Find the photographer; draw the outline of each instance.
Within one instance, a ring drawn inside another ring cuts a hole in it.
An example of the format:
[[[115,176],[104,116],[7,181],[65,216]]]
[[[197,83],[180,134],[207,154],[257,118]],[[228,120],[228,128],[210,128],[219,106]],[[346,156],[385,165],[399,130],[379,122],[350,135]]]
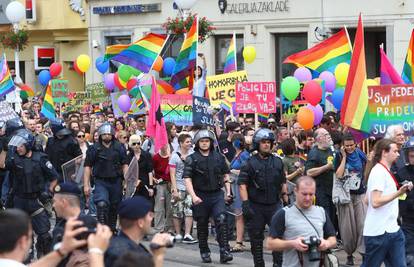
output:
[[[151,249],[151,253],[146,247],[141,244],[141,240],[148,234],[151,228],[151,223],[153,218],[153,214],[151,211],[151,204],[144,198],[140,196],[136,196],[125,200],[121,202],[118,208],[119,222],[121,228],[118,235],[112,238],[108,249],[105,254],[105,266],[114,266],[115,261],[127,252],[133,252],[152,258],[156,267],[161,267],[163,264],[166,247],[171,246],[173,241],[171,241],[172,236],[168,234],[156,234],[153,238],[150,245]]]
[[[297,181],[295,190],[296,200],[295,204],[278,211],[273,217],[270,229],[270,235],[267,240],[267,249],[274,251],[283,251],[283,267],[309,266],[319,267],[324,256],[320,253],[336,246],[335,230],[329,218],[322,207],[312,205],[316,189],[316,184],[313,178],[306,176],[302,176]]]

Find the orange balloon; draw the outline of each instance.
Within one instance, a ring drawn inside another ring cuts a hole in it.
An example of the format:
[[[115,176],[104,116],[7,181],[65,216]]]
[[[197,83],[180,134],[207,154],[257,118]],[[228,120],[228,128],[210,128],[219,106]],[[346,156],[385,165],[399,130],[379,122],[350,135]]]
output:
[[[190,94],[189,91],[189,89],[188,88],[185,88],[175,91],[175,94],[182,95],[186,95]]]
[[[313,111],[306,107],[301,107],[298,112],[297,115],[297,120],[304,130],[308,130],[313,128],[312,127],[314,126],[314,115]]]
[[[162,57],[158,56],[155,62],[154,61],[153,70],[154,70],[158,72],[160,72],[162,69],[163,65],[163,61]]]

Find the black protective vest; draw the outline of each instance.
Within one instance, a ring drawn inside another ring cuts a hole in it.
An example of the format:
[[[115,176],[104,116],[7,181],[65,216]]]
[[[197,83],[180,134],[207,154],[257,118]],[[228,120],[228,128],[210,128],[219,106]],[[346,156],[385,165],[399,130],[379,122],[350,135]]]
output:
[[[111,178],[117,178],[122,176],[121,161],[121,155],[122,151],[119,143],[115,142],[108,148],[99,143],[94,144],[95,154],[93,170],[93,174],[95,178],[104,178],[102,179]]]
[[[404,223],[414,224],[414,190],[407,192],[407,196],[405,200],[399,200],[399,208],[400,214]],[[405,181],[409,181],[414,182],[414,167],[413,165],[409,165],[402,168],[398,171],[398,179],[400,184],[401,184]]]
[[[21,193],[24,194],[34,193],[38,193],[44,190],[44,181],[43,172],[41,166],[41,153],[37,152],[32,152],[32,158],[23,157],[15,155],[13,159],[13,167],[14,189],[17,194]]]
[[[258,154],[251,157],[247,162],[249,169],[249,181],[247,186],[248,196],[249,200],[256,203],[265,204],[274,204],[280,201],[280,194],[282,185],[285,181],[283,170],[283,164],[281,159],[271,154],[268,159],[262,159]]]
[[[195,191],[208,192],[212,192],[220,190],[223,186],[223,177],[225,173],[223,173],[222,166],[224,159],[225,158],[215,151],[210,151],[209,156],[206,157],[201,155],[201,152],[196,151],[189,156],[193,160],[191,165],[193,177],[192,175],[192,179],[193,187]]]
[[[59,174],[62,174],[62,170],[61,166],[65,163],[73,159],[74,158],[73,156],[69,154],[68,147],[71,143],[72,144],[76,143],[72,136],[67,136],[63,139],[57,139],[56,137],[52,137],[49,141],[47,145],[47,149],[46,151],[51,162],[54,167]]]

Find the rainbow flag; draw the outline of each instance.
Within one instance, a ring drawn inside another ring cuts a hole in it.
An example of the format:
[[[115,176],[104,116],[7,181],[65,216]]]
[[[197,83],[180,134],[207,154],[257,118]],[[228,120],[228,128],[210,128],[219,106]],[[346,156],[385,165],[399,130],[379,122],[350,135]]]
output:
[[[29,97],[33,97],[35,94],[32,88],[25,84],[23,84],[19,86],[21,90],[20,93],[20,97],[23,99],[28,99]]]
[[[167,38],[167,36],[150,33],[126,48],[123,47],[126,45],[116,45],[116,47],[109,46],[106,50],[105,58],[107,58],[130,66],[136,69],[141,73],[142,72],[147,73],[151,70],[154,63],[163,48]]]
[[[413,84],[414,82],[414,67],[413,69],[414,61],[414,29],[413,29],[409,43],[403,69],[401,76],[403,80],[406,84]]]
[[[145,102],[143,100],[142,95],[136,102],[136,106],[141,110],[145,108]]]
[[[234,32],[230,44],[225,61],[224,68],[224,73],[228,73],[233,71],[237,71],[237,67],[236,46],[236,36]]]
[[[49,84],[46,88],[45,96],[44,97],[43,104],[41,110],[41,114],[45,117],[49,119],[52,119],[56,117],[55,111],[53,98],[52,95],[52,91],[50,83]]]
[[[178,56],[176,60],[176,64],[173,71],[170,83],[176,91],[183,88],[189,87],[189,83],[186,78],[189,77],[194,70],[196,66],[197,53],[198,35],[198,20],[196,16],[194,16],[192,25],[182,45]]]
[[[15,90],[15,85],[12,78],[10,73],[5,55],[4,54],[1,62],[0,65],[2,68],[0,75],[0,97],[4,96],[9,93]]]
[[[316,45],[311,48],[294,54],[289,56],[285,59],[283,63],[290,63],[294,64],[299,67],[306,67],[319,73],[325,71],[329,71],[334,72],[335,67],[340,63],[349,63],[351,59],[352,49],[348,38],[348,34],[346,28],[343,28],[342,30]]]
[[[270,118],[270,114],[262,113],[258,113],[258,121],[261,122],[267,123],[268,119]]]
[[[105,56],[104,55],[105,60],[108,60],[119,54],[121,52],[130,46],[132,45],[130,44],[119,44],[115,45],[109,46],[106,47]]]
[[[355,38],[354,45],[354,50],[352,56],[349,72],[345,89],[344,97],[341,109],[341,123],[345,126],[351,127],[351,128],[368,133],[370,132],[370,127],[367,114],[368,102],[368,95],[366,67],[364,39],[364,32],[361,13],[360,14]]]
[[[166,94],[174,94],[175,91],[173,87],[167,82],[163,80],[156,80],[157,85],[157,89],[158,91],[161,95]]]
[[[380,49],[381,62],[380,71],[380,83],[381,85],[394,84],[405,84],[405,83],[401,78],[389,60],[384,51],[381,47]]]

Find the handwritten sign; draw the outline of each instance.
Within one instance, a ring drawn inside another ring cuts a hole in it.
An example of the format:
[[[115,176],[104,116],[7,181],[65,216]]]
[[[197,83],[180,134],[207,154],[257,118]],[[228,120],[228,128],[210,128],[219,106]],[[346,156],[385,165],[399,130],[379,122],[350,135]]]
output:
[[[51,85],[53,101],[56,103],[65,103],[69,101],[68,96],[68,90],[69,92],[68,85],[68,80],[54,79],[52,80],[51,81]]]
[[[205,125],[214,126],[214,122],[212,114],[212,110],[210,105],[210,101],[208,99],[201,97],[193,96],[193,121],[194,125]]]
[[[398,124],[402,125],[406,135],[410,136],[414,134],[414,109],[413,105],[414,101],[414,86],[410,85],[385,85],[381,86],[368,86],[368,110],[369,122],[371,126],[371,133],[376,137],[384,136],[388,126]]]
[[[179,126],[186,126],[193,125],[193,115],[192,110],[193,112],[192,104],[193,106],[193,100],[192,95],[178,95],[166,94],[161,96],[161,110],[163,114],[165,122],[172,122]]]
[[[0,101],[0,121],[6,122],[7,121],[11,119],[18,118],[19,118],[18,114],[17,114],[9,103],[5,101]]]
[[[276,112],[276,82],[238,82],[236,85],[236,111],[242,113],[272,113]]]
[[[109,100],[109,96],[108,92],[105,87],[103,82],[99,82],[101,83],[88,84],[85,88],[85,91],[89,93],[90,101],[94,104],[101,103]]]
[[[207,86],[211,105],[216,107],[220,105],[223,101],[223,100],[227,100],[227,102],[231,103],[235,102],[235,90],[237,82],[247,82],[248,80],[246,71],[240,71],[224,74],[212,76],[207,76],[206,81]]]

